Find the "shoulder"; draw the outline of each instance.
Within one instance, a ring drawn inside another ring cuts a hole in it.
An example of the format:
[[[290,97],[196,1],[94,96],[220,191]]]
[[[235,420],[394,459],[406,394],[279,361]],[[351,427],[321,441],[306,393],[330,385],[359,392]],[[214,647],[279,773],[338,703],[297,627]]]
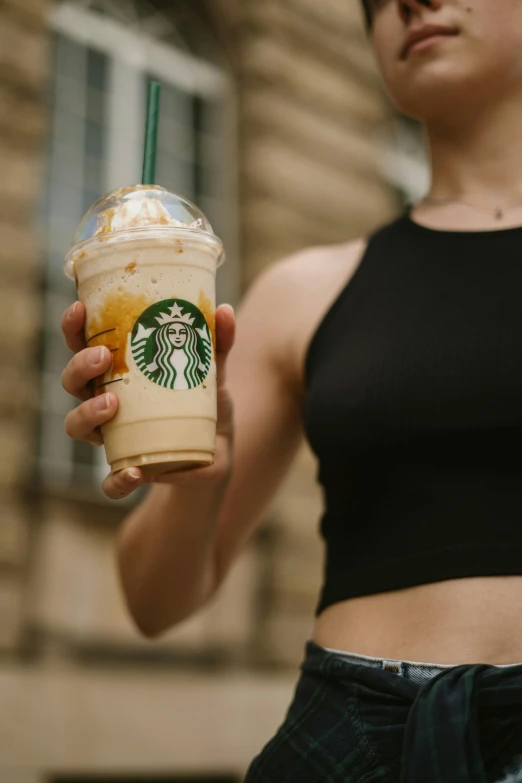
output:
[[[245,296],[245,305],[257,310],[271,302],[285,308],[280,314],[287,320],[294,320],[297,312],[305,299],[328,297],[330,291],[349,279],[357,267],[366,250],[367,240],[361,238],[347,243],[307,248],[283,259],[271,265],[260,274],[250,287]]]
[[[317,285],[322,286],[325,281],[335,277],[339,274],[348,273],[351,266],[358,263],[366,247],[367,240],[361,238],[346,243],[313,247],[302,250],[271,265],[261,274],[252,287],[259,295],[268,290],[278,290],[282,296],[292,294],[296,287],[304,291]]]
[[[290,374],[291,385],[301,385],[301,369],[307,346],[319,324],[333,302],[348,283],[364,256],[367,240],[361,238],[347,243],[307,248],[277,262],[265,270],[250,287],[245,297],[239,322],[250,334],[262,328],[262,351],[270,355],[282,372]]]

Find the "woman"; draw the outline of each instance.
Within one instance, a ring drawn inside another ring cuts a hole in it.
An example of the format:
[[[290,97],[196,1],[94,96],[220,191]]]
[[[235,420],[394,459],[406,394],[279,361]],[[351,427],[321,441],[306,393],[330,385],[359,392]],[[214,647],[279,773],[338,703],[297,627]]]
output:
[[[153,637],[187,617],[213,595],[251,534],[298,448],[304,429],[319,459],[326,506],[321,528],[327,544],[325,581],[296,696],[282,728],[249,768],[248,782],[401,781],[409,783],[522,780],[522,561],[522,262],[522,2],[512,0],[364,0],[371,37],[387,89],[402,111],[424,122],[431,152],[432,180],[429,198],[369,240],[303,252],[271,268],[251,289],[242,308],[234,351],[234,315],[228,305],[218,309],[219,425],[215,466],[161,479],[123,526],[118,549],[121,577],[130,610],[142,632]],[[81,305],[64,316],[66,342],[77,354],[64,373],[64,388],[86,401],[69,416],[67,426],[72,437],[99,442],[98,426],[115,414],[118,402],[112,394],[106,411],[84,391],[90,379],[110,366],[108,353],[98,366],[82,339],[84,311]],[[115,499],[143,483],[141,472],[133,469],[106,479],[105,492]]]

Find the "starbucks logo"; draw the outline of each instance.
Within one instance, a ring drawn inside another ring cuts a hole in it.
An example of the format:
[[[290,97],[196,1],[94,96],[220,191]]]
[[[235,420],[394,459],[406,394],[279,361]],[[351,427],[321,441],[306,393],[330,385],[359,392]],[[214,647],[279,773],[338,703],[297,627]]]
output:
[[[211,337],[205,317],[197,307],[188,301],[180,299],[169,299],[158,302],[146,309],[136,321],[131,336],[131,349],[134,360],[143,374],[155,383],[166,388],[178,390],[187,390],[197,387],[205,380],[210,368],[213,352]]]

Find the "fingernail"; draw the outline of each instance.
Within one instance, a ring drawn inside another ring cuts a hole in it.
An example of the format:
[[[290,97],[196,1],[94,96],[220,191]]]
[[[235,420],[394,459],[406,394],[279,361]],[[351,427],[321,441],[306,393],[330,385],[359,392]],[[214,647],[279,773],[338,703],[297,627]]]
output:
[[[94,405],[96,409],[101,411],[106,410],[110,408],[110,398],[109,394],[103,394],[96,397]]]
[[[135,468],[130,468],[132,469],[127,470],[125,478],[130,483],[137,483],[141,478],[141,474],[139,470]]]
[[[78,303],[79,302],[75,302],[68,310],[67,317],[71,321],[74,317],[77,309]]]
[[[91,352],[89,357],[90,361],[93,365],[97,365],[102,363],[104,359],[105,355],[106,348],[102,346],[98,350],[94,350]]]

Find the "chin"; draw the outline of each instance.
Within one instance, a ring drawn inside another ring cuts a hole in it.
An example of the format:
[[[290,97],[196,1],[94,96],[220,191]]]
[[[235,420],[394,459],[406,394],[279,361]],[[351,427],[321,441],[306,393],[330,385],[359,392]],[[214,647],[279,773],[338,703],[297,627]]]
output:
[[[411,77],[407,85],[396,86],[388,91],[390,96],[401,112],[421,122],[444,117],[452,112],[472,111],[473,106],[483,104],[487,99],[485,92],[485,82],[479,78],[476,71],[468,74],[460,73],[454,68],[448,68],[446,64],[437,64],[437,66]]]

